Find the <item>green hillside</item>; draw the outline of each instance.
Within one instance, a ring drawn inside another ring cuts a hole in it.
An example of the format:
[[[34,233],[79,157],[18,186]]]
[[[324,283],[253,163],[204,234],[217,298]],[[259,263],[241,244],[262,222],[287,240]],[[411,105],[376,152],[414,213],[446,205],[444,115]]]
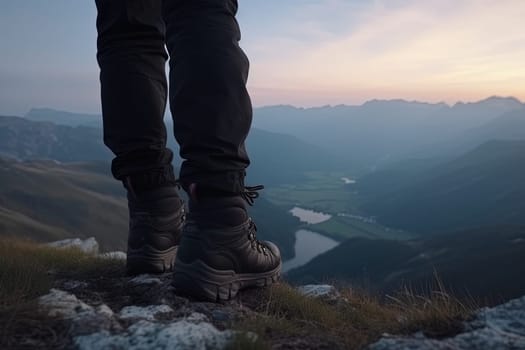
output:
[[[32,161],[22,162],[0,159],[0,211],[2,219],[0,223],[0,235],[26,237],[39,241],[47,241],[65,238],[95,236],[104,249],[115,249],[124,250],[126,246],[127,222],[127,209],[123,190],[120,184],[107,175],[90,169],[93,165],[76,164],[66,165],[51,161]]]
[[[0,158],[0,236],[26,237],[38,241],[47,241],[71,238],[95,237],[104,250],[126,250],[128,215],[124,189],[119,182],[115,181],[109,174],[109,164],[102,162],[83,162],[63,164],[55,161],[27,161],[23,162]],[[260,238],[274,241],[282,248],[284,258],[291,258],[294,254],[295,232],[299,224],[298,220],[284,210],[273,205],[262,197],[252,209],[251,213],[258,225]]]
[[[523,296],[525,288],[525,227],[501,226],[452,232],[421,239],[408,241],[374,240],[359,238],[347,240],[332,250],[320,255],[304,266],[291,270],[286,274],[289,280],[299,283],[309,283],[336,280],[382,292],[392,292],[405,285],[412,286],[415,290],[422,289],[431,284],[436,272],[446,286],[453,290],[457,294],[468,294],[493,300]]]
[[[525,145],[525,141],[488,141],[460,158],[431,167],[422,163],[418,171],[385,171],[361,178],[356,185],[363,203],[361,207],[368,215],[376,217],[379,222],[387,226],[419,233],[428,233],[461,229],[483,226],[512,224],[525,225]]]

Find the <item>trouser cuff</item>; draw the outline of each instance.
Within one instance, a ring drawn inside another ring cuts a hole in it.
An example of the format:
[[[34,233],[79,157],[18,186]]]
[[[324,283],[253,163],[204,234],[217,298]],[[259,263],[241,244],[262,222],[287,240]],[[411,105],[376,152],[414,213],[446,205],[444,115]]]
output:
[[[192,184],[196,184],[197,196],[228,196],[241,194],[244,190],[245,187],[244,180],[246,173],[245,171],[233,171],[231,172],[210,173],[192,174],[191,176],[185,175],[182,171],[180,178],[180,183],[184,190],[189,193],[189,186]]]
[[[127,177],[122,180],[125,188],[129,191],[136,193],[140,193],[146,191],[162,187],[175,186],[177,184],[173,169],[174,168],[170,165],[163,168],[151,170],[143,173],[138,173],[131,175]]]
[[[124,155],[117,156],[112,163],[112,173],[115,178],[122,181],[126,189],[136,192],[140,192],[151,189],[168,186],[176,186],[176,179],[173,167],[171,163],[173,159],[173,153],[168,149],[159,150],[149,149],[144,149]]]

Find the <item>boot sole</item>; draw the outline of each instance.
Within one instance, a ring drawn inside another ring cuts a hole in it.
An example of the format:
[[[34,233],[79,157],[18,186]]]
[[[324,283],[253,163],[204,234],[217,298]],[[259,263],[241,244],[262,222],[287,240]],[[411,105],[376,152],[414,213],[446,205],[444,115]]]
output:
[[[267,272],[239,274],[232,270],[218,270],[211,267],[200,260],[187,264],[180,261],[176,261],[176,267],[173,274],[173,285],[177,294],[214,302],[227,301],[235,297],[240,290],[252,287],[266,287],[278,281],[280,277],[281,269],[281,264],[273,270]]]
[[[152,273],[156,274],[169,272],[173,271],[178,247],[177,245],[166,250],[159,250],[151,246],[147,245],[139,249],[128,249],[126,267],[126,271],[128,275],[134,275],[148,273]]]

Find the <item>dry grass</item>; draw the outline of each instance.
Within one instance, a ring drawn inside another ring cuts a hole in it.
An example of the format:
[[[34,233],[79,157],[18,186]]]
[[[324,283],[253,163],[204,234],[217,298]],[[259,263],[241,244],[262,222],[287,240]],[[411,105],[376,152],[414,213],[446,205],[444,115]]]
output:
[[[269,350],[270,348],[269,344],[267,343],[258,336],[255,336],[254,333],[242,332],[234,336],[233,340],[225,347],[225,350]]]
[[[15,349],[19,350],[26,349],[61,349],[70,348],[70,340],[69,335],[71,324],[66,321],[50,317],[45,313],[40,311],[36,301],[23,303],[8,308],[0,309],[0,349]]]
[[[111,264],[111,261],[99,259],[84,253],[77,249],[59,249],[43,246],[30,241],[11,239],[1,239],[0,244],[0,308],[11,306],[28,301],[48,291],[52,285],[54,275],[62,270],[73,273],[86,273],[96,270],[103,265]]]
[[[437,338],[444,337],[456,334],[463,330],[463,326],[462,322],[470,317],[474,310],[478,309],[478,304],[472,299],[460,300],[447,290],[439,278],[436,272],[435,274],[434,285],[429,287],[425,293],[417,293],[413,289],[406,287],[394,295],[387,296],[388,300],[388,307],[396,312],[401,316],[400,322],[402,326],[400,330],[405,333],[412,333],[416,331],[421,331],[430,337]]]
[[[107,268],[121,264],[115,260],[101,259],[86,254],[77,249],[59,249],[43,246],[30,241],[15,239],[1,239],[0,245],[0,348],[10,348],[10,344],[21,346],[29,339],[41,339],[43,344],[47,344],[55,348],[61,348],[65,346],[64,340],[67,330],[59,322],[39,313],[36,298],[45,293],[52,287],[55,278],[63,273],[88,275]],[[25,344],[30,348],[36,344]]]
[[[461,330],[462,321],[468,318],[475,308],[474,303],[464,304],[446,292],[442,284],[438,282],[437,289],[417,294],[407,288],[383,301],[373,297],[368,293],[348,288],[341,289],[341,298],[328,300],[303,296],[290,286],[284,283],[273,286],[263,295],[264,301],[253,319],[244,319],[237,325],[237,329],[255,332],[269,343],[278,345],[285,337],[306,339],[307,348],[315,349],[322,344],[316,341],[334,340],[333,348],[359,349],[379,339],[384,333],[395,334],[407,334],[420,331],[431,337],[441,337],[455,334]]]
[[[435,285],[428,288],[426,293],[418,293],[408,287],[382,301],[366,292],[346,287],[339,288],[341,297],[334,299],[307,298],[285,282],[253,293],[251,308],[255,308],[256,313],[250,313],[233,326],[241,332],[230,345],[229,349],[244,349],[261,350],[273,347],[312,349],[324,348],[360,349],[380,338],[383,333],[406,334],[421,331],[432,337],[448,336],[461,331],[462,321],[468,318],[477,306],[471,302],[461,302],[447,291],[437,277]],[[11,343],[21,344],[24,339],[14,339],[13,335],[23,335],[28,328],[37,333],[36,338],[45,339],[45,344],[53,344],[57,349],[66,346],[67,326],[38,314],[35,298],[47,292],[53,284],[55,277],[74,276],[82,279],[105,271],[123,268],[120,262],[99,259],[83,253],[76,249],[55,249],[30,242],[10,239],[0,241],[0,349]],[[245,332],[253,332],[259,336],[256,342]]]

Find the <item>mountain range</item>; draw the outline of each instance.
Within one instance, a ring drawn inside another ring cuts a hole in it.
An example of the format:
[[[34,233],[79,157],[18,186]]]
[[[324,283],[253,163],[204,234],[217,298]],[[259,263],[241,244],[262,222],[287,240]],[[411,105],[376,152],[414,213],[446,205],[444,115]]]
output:
[[[110,160],[111,154],[104,145],[102,139],[102,133],[100,129],[83,126],[72,126],[60,125],[46,121],[40,121],[38,122],[19,117],[0,116],[0,155],[20,159],[52,159],[65,162],[69,161],[92,160]]]
[[[409,158],[453,157],[470,150],[484,142],[493,139],[519,139],[525,137],[525,104],[512,97],[491,97],[480,101],[469,103],[457,103],[451,106],[444,103],[428,103],[400,100],[372,100],[361,105],[351,106],[344,105],[309,108],[299,108],[285,105],[254,108],[253,128],[247,142],[257,174],[273,166],[272,161],[279,165],[283,163],[279,158],[281,152],[303,148],[304,152],[295,152],[282,157],[288,161],[298,160],[303,168],[314,170],[330,168],[350,170],[356,176],[387,165]],[[37,107],[26,114],[24,118],[36,121],[46,121],[75,127],[82,126],[101,127],[101,116],[75,113]],[[285,173],[294,166],[280,167],[283,176],[278,182],[294,182],[297,173],[292,176]],[[170,132],[169,145],[177,152],[178,148]],[[167,120],[168,130],[172,129],[171,120]],[[257,163],[271,164],[265,168]],[[309,159],[305,154],[313,154]]]
[[[21,159],[52,159],[64,162],[73,161],[98,160],[110,161],[113,156],[103,143],[102,132],[100,125],[94,127],[85,125],[100,123],[101,117],[66,112],[49,109],[32,109],[24,118],[16,117],[0,116],[0,155]],[[259,182],[269,185],[274,185],[284,183],[292,183],[304,179],[304,172],[313,170],[330,169],[337,169],[340,165],[336,158],[320,147],[312,145],[293,136],[261,130],[255,128],[250,131],[247,145],[252,163],[248,173],[248,182]],[[168,140],[168,145],[177,155],[179,148],[171,135]],[[179,167],[181,162],[180,158],[176,157],[174,165]],[[67,125],[59,124],[67,119]],[[167,126],[170,131],[172,127],[169,122]]]
[[[522,124],[525,117],[525,105],[514,98],[491,97],[474,103],[458,103],[452,106],[441,103],[434,104],[399,100],[373,100],[358,106],[329,106],[314,108],[297,108],[290,106],[276,106],[260,108],[254,111],[254,126],[265,130],[289,134],[325,149],[342,162],[358,176],[376,168],[411,157],[450,156],[458,155],[477,145],[479,138],[470,142],[463,141],[471,133],[491,132],[483,137],[515,137],[515,127],[505,118],[497,119],[505,114],[514,113],[518,123]],[[460,144],[457,148],[450,148],[451,140]],[[472,129],[482,128],[476,132]]]
[[[78,126],[85,126],[98,128],[102,128],[102,120],[100,115],[83,113],[76,113],[48,108],[33,108],[23,116],[25,118],[34,121],[52,122],[56,124],[71,126],[75,127]]]

